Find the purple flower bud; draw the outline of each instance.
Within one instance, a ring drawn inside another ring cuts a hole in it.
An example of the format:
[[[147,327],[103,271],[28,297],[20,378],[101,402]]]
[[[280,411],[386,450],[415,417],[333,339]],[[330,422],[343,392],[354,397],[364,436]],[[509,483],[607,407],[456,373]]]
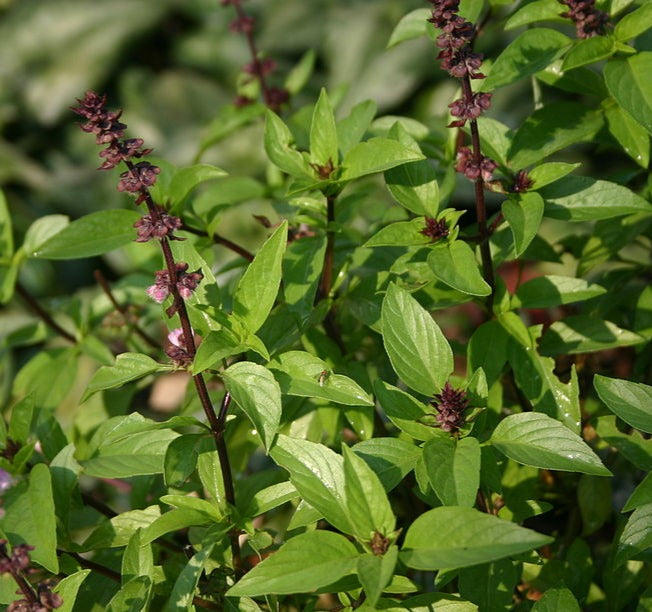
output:
[[[264,91],[265,103],[271,110],[278,111],[282,105],[288,102],[290,96],[288,89],[272,87]]]
[[[443,431],[450,432],[456,432],[465,424],[464,412],[468,407],[469,402],[466,398],[466,393],[462,390],[456,390],[447,381],[440,394],[435,395],[431,403],[435,408],[437,412],[436,419],[439,426]]]
[[[167,236],[170,240],[183,240],[183,238],[178,238],[173,235],[173,232],[181,228],[182,222],[180,218],[168,214],[159,208],[158,218],[153,220],[152,215],[147,214],[133,224],[137,231],[137,235],[136,242],[146,242],[155,238],[160,239]]]
[[[253,31],[255,24],[255,20],[253,17],[245,15],[240,16],[230,23],[229,28],[232,32],[238,33],[251,34]]]
[[[178,262],[176,265],[176,288],[182,298],[187,299],[191,296],[193,291],[197,288],[199,282],[203,279],[203,275],[200,270],[187,274],[188,264],[184,262]],[[159,303],[163,302],[171,292],[171,282],[169,273],[166,268],[155,273],[155,284],[150,286],[146,291],[150,297]],[[172,314],[177,311],[173,309]]]
[[[135,193],[148,188],[156,183],[157,176],[160,172],[160,168],[151,164],[145,160],[136,164],[128,170],[120,175],[121,179],[118,184],[118,191],[125,191]]]
[[[559,2],[569,7],[569,10],[561,15],[571,19],[575,24],[577,37],[582,39],[594,37],[605,33],[606,27],[609,23],[607,14],[595,8],[595,0],[559,0]]]
[[[473,152],[467,147],[460,147],[457,154],[457,163],[455,167],[458,172],[462,173],[470,180],[475,181],[481,176],[484,182],[489,182],[492,178],[492,172],[497,168],[497,163],[489,157],[483,156],[479,165],[475,162]]]
[[[171,331],[168,335],[169,346],[165,350],[166,353],[175,364],[180,367],[186,367],[192,363],[192,359],[187,349],[182,328],[178,328]]]
[[[431,238],[433,242],[449,236],[449,231],[445,219],[438,220],[428,217],[425,218],[426,226],[419,232],[422,234]]]

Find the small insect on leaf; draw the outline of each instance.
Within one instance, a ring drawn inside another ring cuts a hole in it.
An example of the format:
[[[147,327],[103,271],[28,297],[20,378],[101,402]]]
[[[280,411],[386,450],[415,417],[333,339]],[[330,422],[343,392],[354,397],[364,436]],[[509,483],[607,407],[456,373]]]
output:
[[[325,370],[321,371],[318,378],[320,387],[323,387],[330,375],[330,371],[328,370]]]

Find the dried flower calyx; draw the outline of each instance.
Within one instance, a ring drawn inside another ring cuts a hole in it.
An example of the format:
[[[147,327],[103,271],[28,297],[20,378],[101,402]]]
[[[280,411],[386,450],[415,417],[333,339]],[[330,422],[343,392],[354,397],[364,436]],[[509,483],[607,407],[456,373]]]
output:
[[[178,328],[171,331],[167,336],[169,343],[165,350],[166,354],[174,363],[177,367],[186,367],[190,365],[193,360],[187,346],[182,328]]]
[[[604,34],[608,23],[608,15],[602,11],[595,8],[595,0],[559,0],[560,3],[569,7],[569,11],[562,13],[562,17],[570,18],[575,24],[577,37],[581,39],[585,39]]]
[[[175,264],[176,272],[176,288],[180,297],[184,299],[188,299],[204,277],[200,270],[193,272],[187,272],[189,265],[185,262],[178,262]],[[148,295],[157,302],[162,303],[172,292],[172,283],[168,269],[158,270],[155,274],[155,283],[147,288]],[[173,305],[171,315],[178,310]]]
[[[137,229],[137,235],[136,242],[146,242],[152,239],[160,239],[167,237],[172,240],[184,240],[173,235],[174,231],[182,228],[182,222],[180,218],[168,214],[161,208],[157,206],[158,215],[146,214],[132,225]]]
[[[462,173],[469,179],[474,181],[481,177],[485,183],[491,181],[493,172],[497,167],[497,162],[486,156],[481,156],[481,160],[479,164],[475,161],[475,156],[469,147],[460,147],[457,154],[457,163],[455,167],[458,172]]]
[[[440,394],[435,395],[431,403],[437,412],[436,417],[437,424],[443,431],[453,433],[458,431],[465,423],[464,411],[468,408],[469,404],[465,391],[455,389],[447,381]]]

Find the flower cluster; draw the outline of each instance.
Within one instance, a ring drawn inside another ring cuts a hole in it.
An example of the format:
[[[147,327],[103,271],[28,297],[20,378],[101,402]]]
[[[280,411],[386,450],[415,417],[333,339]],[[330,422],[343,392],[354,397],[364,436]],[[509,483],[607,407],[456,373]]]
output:
[[[435,395],[432,404],[437,411],[436,420],[441,429],[446,432],[456,432],[464,425],[465,421],[464,412],[468,407],[469,403],[463,390],[454,389],[447,381],[440,394]]]
[[[200,270],[194,272],[188,273],[188,264],[185,262],[178,262],[175,264],[176,270],[176,288],[181,298],[185,299],[189,298],[200,282],[204,278]],[[147,290],[148,295],[158,303],[162,303],[172,291],[172,283],[168,269],[158,270],[155,274],[155,284],[151,285]],[[178,309],[174,304],[168,313],[171,317]]]
[[[181,228],[182,222],[180,218],[167,214],[164,210],[158,207],[158,215],[147,214],[133,224],[137,231],[137,235],[136,242],[146,242],[154,238],[159,239],[167,236],[170,240],[183,240],[185,239],[173,236],[174,231]]]
[[[438,220],[427,216],[425,219],[426,226],[419,232],[428,237],[430,237],[433,242],[449,236],[449,230],[446,222],[444,219]]]
[[[11,556],[6,549],[7,540],[0,540],[0,574],[10,574],[22,588],[16,592],[26,597],[15,601],[6,608],[7,612],[44,612],[61,607],[63,603],[61,596],[52,592],[49,583],[45,582],[38,584],[38,594],[34,593],[31,586],[25,580],[22,575],[29,568],[31,561],[29,553],[34,547],[24,544],[17,545],[12,548]]]
[[[127,162],[134,158],[139,158],[150,153],[152,149],[142,149],[143,139],[127,139],[121,140],[127,126],[119,121],[122,111],[113,112],[106,110],[106,95],[100,95],[92,91],[88,91],[83,99],[77,99],[79,106],[70,108],[77,114],[86,119],[86,123],[80,125],[81,129],[86,132],[95,134],[97,144],[108,145],[99,155],[105,160],[99,169],[112,169],[121,162]]]
[[[463,97],[449,104],[451,115],[460,118],[450,123],[448,127],[463,127],[467,120],[476,120],[484,111],[489,109],[491,101],[491,94],[487,93],[474,93],[468,101]]]
[[[168,357],[179,367],[188,367],[192,362],[192,357],[188,351],[183,331],[180,327],[170,332],[168,336],[169,345],[166,347],[165,351]]]
[[[243,67],[243,72],[259,80],[265,105],[272,110],[278,112],[281,106],[289,101],[289,93],[288,89],[268,86],[265,79],[270,74],[276,69],[276,62],[269,58],[260,59],[256,47],[253,35],[255,26],[255,18],[244,13],[240,5],[241,0],[221,0],[221,6],[233,6],[238,16],[229,24],[229,29],[233,32],[242,34],[247,37],[252,56],[252,61]],[[238,95],[233,103],[239,107],[250,104],[255,100],[243,95]]]
[[[575,23],[577,36],[578,38],[583,39],[590,38],[599,35],[604,34],[608,21],[608,15],[602,11],[595,8],[595,0],[558,0],[563,4],[569,7],[568,11],[562,14],[563,17],[569,18]]]
[[[520,170],[515,175],[511,189],[512,192],[516,193],[520,193],[528,191],[534,183],[533,179],[530,178],[526,170]]]
[[[492,176],[492,172],[496,169],[497,165],[495,161],[486,156],[482,156],[479,165],[475,160],[473,152],[467,147],[460,147],[457,154],[457,163],[455,167],[458,172],[462,173],[469,179],[474,181],[481,177],[486,182],[491,181]]]

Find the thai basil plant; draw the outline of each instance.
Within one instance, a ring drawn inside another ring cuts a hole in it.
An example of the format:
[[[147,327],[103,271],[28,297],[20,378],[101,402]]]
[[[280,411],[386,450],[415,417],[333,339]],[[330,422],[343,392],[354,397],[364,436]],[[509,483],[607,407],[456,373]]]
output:
[[[121,101],[85,86],[64,121],[78,124],[100,155],[98,181],[109,175],[121,196],[117,207],[94,201],[76,215],[46,214],[27,226],[12,202],[12,184],[0,204],[3,394],[4,410],[0,425],[0,600],[10,611],[271,610],[619,611],[652,609],[652,348],[652,185],[648,172],[652,123],[652,3],[645,0],[431,0],[429,6],[395,9],[388,48],[417,47],[430,77],[443,84],[427,113],[379,113],[375,99],[346,100],[346,90],[318,80],[319,57],[310,49],[285,76],[256,35],[260,24],[239,0],[223,0],[201,10],[230,12],[230,36],[239,36],[251,57],[238,77],[234,102],[223,104],[181,164],[164,160],[118,108]],[[68,294],[34,292],[34,269],[87,259],[83,276]],[[207,161],[229,138],[248,152],[236,173]],[[79,166],[95,164],[85,143],[73,152]],[[254,224],[257,238],[236,229]]]

